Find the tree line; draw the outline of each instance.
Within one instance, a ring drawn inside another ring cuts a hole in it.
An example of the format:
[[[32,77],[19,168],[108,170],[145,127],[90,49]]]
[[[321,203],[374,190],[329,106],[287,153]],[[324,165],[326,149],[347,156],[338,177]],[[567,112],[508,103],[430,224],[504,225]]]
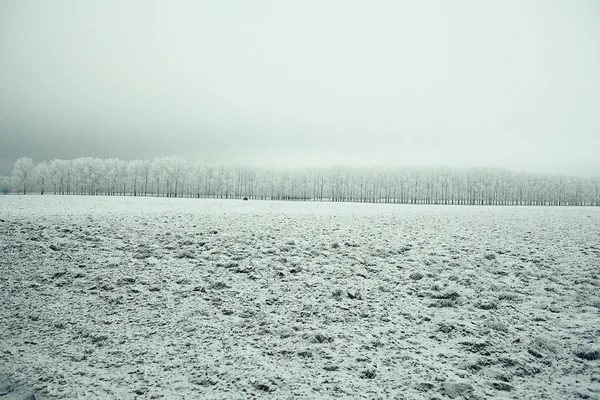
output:
[[[494,168],[386,168],[382,167],[362,168],[343,166],[296,169],[255,168],[224,165],[205,165],[199,162],[191,163],[178,155],[147,160],[104,159],[85,157],[68,160],[55,159],[37,164],[25,157],[18,159],[10,176],[0,176],[0,189],[3,193],[72,195],[145,196],[241,199],[245,197],[251,199],[423,204],[600,206],[600,178],[588,178],[526,173]]]

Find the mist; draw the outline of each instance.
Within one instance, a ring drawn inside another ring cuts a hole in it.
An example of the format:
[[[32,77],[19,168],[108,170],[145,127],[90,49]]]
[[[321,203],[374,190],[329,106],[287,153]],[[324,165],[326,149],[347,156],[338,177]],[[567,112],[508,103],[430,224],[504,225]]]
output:
[[[381,1],[373,3],[338,1],[321,2],[223,1],[127,1],[86,2],[67,0],[59,2],[39,1],[4,1],[0,6],[0,174],[8,174],[18,157],[31,157],[35,162],[82,157],[145,159],[179,154],[189,161],[265,167],[389,166],[422,167],[497,167],[541,173],[600,176],[600,123],[597,112],[600,101],[600,24],[600,6],[594,1],[415,2]]]

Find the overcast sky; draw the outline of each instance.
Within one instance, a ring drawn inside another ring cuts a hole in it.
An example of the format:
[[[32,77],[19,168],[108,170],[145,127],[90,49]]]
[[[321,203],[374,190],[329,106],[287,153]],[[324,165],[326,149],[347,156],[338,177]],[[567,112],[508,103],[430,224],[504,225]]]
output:
[[[0,173],[9,173],[17,157],[30,156],[36,161],[84,156],[134,158],[181,155],[190,160],[264,166],[383,165],[404,166],[494,166],[539,172],[600,175],[600,2],[592,0],[404,1],[299,0],[295,1],[105,0],[1,0],[0,5]]]

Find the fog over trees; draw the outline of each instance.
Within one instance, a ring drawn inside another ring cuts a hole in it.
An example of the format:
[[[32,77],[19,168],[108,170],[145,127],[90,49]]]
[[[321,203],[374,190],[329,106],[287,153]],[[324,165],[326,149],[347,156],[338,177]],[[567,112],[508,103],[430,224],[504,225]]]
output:
[[[320,168],[282,169],[233,166],[221,164],[208,166],[198,162],[190,163],[178,155],[147,160],[104,159],[85,157],[68,160],[54,159],[49,162],[36,164],[29,158],[22,157],[16,161],[11,176],[0,176],[0,189],[3,193],[71,195],[148,196],[241,199],[246,197],[250,199],[360,202],[414,204],[522,205],[583,206],[600,206],[600,179],[524,173],[495,168],[389,168],[383,167],[361,168],[342,166]]]

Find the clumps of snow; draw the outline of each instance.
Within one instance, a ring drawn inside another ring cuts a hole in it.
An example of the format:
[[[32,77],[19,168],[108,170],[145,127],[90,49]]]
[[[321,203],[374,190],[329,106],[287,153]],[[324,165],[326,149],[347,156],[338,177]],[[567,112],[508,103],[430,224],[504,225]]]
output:
[[[335,300],[340,301],[342,298],[343,292],[340,288],[336,289],[332,292],[332,296]]]
[[[439,324],[438,331],[444,333],[449,333],[455,330],[455,325],[451,324],[451,323],[444,322]]]
[[[455,290],[446,290],[446,291],[439,293],[434,293],[430,296],[435,299],[447,300],[451,300],[453,301],[459,298],[460,294]]]
[[[377,371],[373,369],[369,369],[361,371],[360,376],[361,379],[375,379],[377,376]]]
[[[363,298],[362,294],[359,289],[353,288],[348,288],[346,292],[349,299],[358,300],[362,300]]]
[[[485,326],[495,331],[499,332],[508,333],[509,331],[508,325],[504,323],[504,322],[496,320],[488,320],[485,324]]]
[[[528,346],[527,351],[529,354],[539,359],[551,357],[555,356],[558,347],[554,342],[546,337],[542,336],[538,336],[531,341]]]
[[[499,391],[511,391],[515,388],[513,386],[507,383],[503,382],[490,382],[490,385],[495,389]]]
[[[300,351],[296,354],[301,358],[306,358],[304,359],[313,358],[314,356],[314,354],[312,352],[308,351]]]
[[[129,276],[125,276],[120,278],[117,280],[117,285],[121,286],[126,285],[134,284],[136,282],[136,278],[134,277]]]
[[[253,385],[257,390],[265,392],[270,393],[275,391],[275,389],[272,382],[258,381],[257,381],[253,383]]]
[[[575,350],[574,355],[575,353],[575,356],[581,359],[589,361],[600,360],[600,348],[598,347],[594,347],[596,348],[589,346],[585,347],[581,347]]]
[[[466,340],[458,343],[463,346],[465,350],[474,353],[479,353],[483,355],[488,355],[490,354],[487,349],[490,344],[489,342],[476,339]]]
[[[277,333],[281,339],[284,339],[296,336],[297,334],[295,330],[291,328],[287,327],[282,328],[278,329]]]
[[[419,280],[423,279],[424,275],[422,273],[418,272],[414,272],[409,275],[409,277],[410,279],[415,280]]]
[[[148,249],[140,249],[140,250],[136,252],[133,256],[134,259],[143,260],[152,257],[152,252]]]
[[[312,337],[311,341],[314,343],[330,343],[334,341],[334,337],[326,333],[317,333]]]
[[[428,307],[441,308],[456,307],[456,303],[454,300],[448,299],[439,299],[439,300],[429,303]]]
[[[494,310],[498,308],[498,303],[492,300],[481,300],[477,302],[475,306],[480,309],[483,310]]]
[[[502,292],[504,293],[499,293],[497,296],[498,300],[513,301],[518,301],[522,298],[518,294],[510,292]]]
[[[474,390],[473,386],[467,383],[463,382],[456,383],[452,382],[448,382],[443,385],[443,391],[445,395],[452,399],[463,397],[468,397],[472,394]]]
[[[222,281],[218,281],[213,283],[209,286],[210,289],[214,290],[218,290],[227,289],[231,287],[226,283]]]

